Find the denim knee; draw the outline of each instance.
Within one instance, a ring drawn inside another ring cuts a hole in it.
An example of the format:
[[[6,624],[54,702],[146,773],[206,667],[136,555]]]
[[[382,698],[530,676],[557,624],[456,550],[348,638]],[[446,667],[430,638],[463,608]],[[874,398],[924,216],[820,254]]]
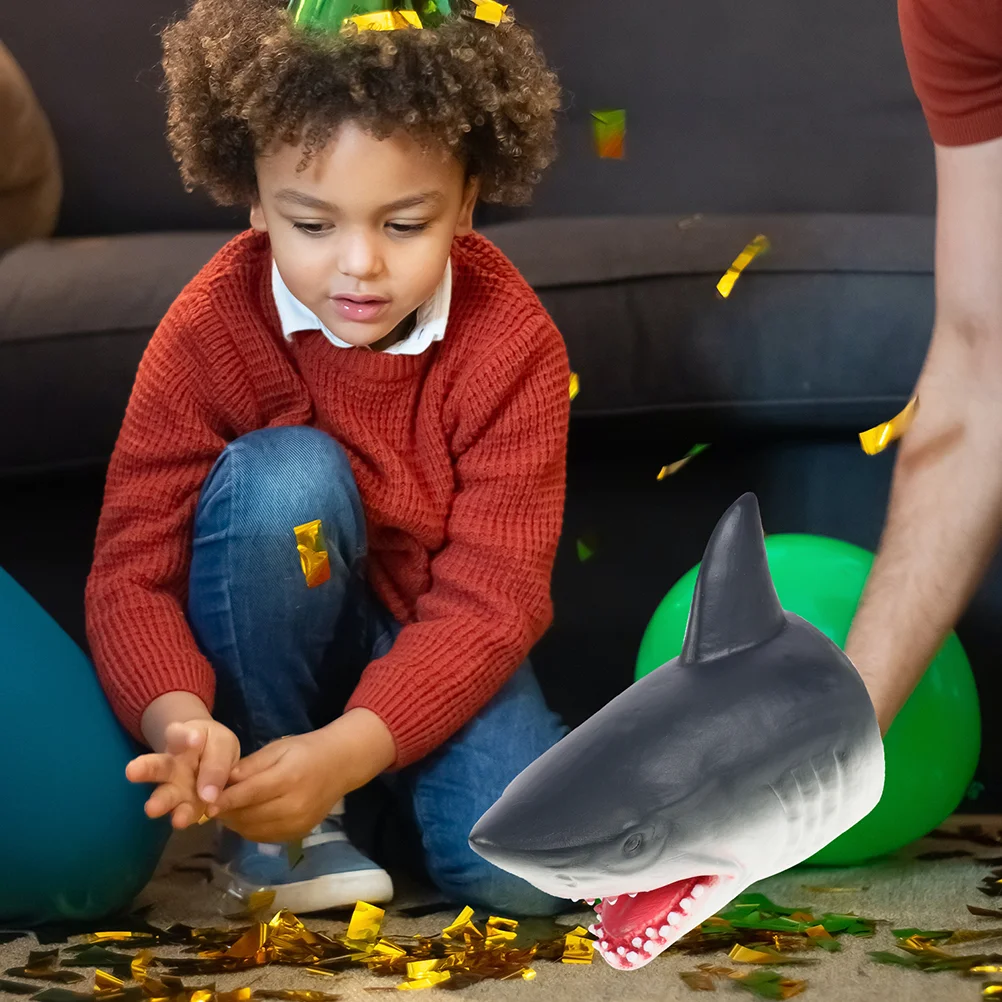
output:
[[[365,526],[362,506],[346,452],[334,438],[319,429],[300,426],[286,426],[258,430],[242,436],[228,444],[216,461],[203,488],[198,518],[217,527],[221,519],[212,510],[217,503],[226,503],[228,522],[238,521],[244,531],[262,540],[275,534],[285,542],[295,526],[319,518],[328,544],[352,564],[365,550]]]
[[[547,917],[575,909],[572,901],[555,897],[540,890],[522,878],[509,873],[478,857],[476,862],[464,865],[461,869],[454,868],[447,874],[430,859],[426,861],[429,874],[436,885],[456,903],[489,909],[492,913],[510,917]]]

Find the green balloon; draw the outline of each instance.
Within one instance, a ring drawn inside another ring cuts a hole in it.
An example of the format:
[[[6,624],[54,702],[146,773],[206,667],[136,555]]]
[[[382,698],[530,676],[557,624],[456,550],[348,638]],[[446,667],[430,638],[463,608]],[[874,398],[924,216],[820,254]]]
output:
[[[885,736],[885,787],[880,801],[870,814],[805,862],[825,866],[853,865],[888,853],[928,833],[953,812],[969,787],[979,758],[981,723],[978,698],[970,663],[955,633],[951,633]],[[846,542],[825,537],[797,534],[767,535],[765,542],[770,571],[782,606],[813,624],[840,647],[844,644],[874,558],[870,552]],[[677,656],[681,651],[699,564],[678,580],[658,607],[642,638],[635,674],[637,680]]]

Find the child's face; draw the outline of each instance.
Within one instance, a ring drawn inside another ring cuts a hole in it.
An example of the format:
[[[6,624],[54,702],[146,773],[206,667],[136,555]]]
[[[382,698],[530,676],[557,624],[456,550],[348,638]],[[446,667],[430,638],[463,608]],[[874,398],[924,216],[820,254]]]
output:
[[[470,232],[478,185],[475,179],[466,181],[461,163],[447,152],[427,151],[402,130],[379,142],[351,123],[344,125],[301,174],[295,169],[303,157],[299,146],[280,144],[256,161],[259,201],[251,207],[251,224],[256,230],[269,232],[275,262],[289,290],[340,339],[356,346],[387,347],[408,333],[405,321],[432,294],[443,276],[454,236]]]

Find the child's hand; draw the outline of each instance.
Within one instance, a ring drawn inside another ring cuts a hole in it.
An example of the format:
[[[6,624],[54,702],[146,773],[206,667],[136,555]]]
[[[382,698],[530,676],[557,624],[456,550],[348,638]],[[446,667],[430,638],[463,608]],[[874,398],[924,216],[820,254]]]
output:
[[[354,708],[320,730],[275,741],[242,760],[231,772],[230,785],[207,811],[244,838],[258,842],[287,842],[303,837],[320,822],[343,796],[367,783],[394,762],[396,755],[394,740],[381,720],[368,709]]]
[[[165,731],[166,749],[163,753],[152,753],[140,756],[130,762],[126,769],[126,776],[131,782],[158,784],[145,806],[147,816],[157,818],[171,812],[173,828],[182,829],[196,822],[204,815],[207,805],[215,802],[229,780],[231,771],[240,757],[239,741],[234,733],[219,722],[209,719],[197,719],[183,723],[171,723]]]
[[[245,838],[257,842],[287,842],[303,837],[322,821],[336,802],[348,791],[343,789],[336,759],[321,730],[288,737],[271,743],[244,759],[231,771],[231,785],[208,810],[210,817],[217,817],[227,826]]]

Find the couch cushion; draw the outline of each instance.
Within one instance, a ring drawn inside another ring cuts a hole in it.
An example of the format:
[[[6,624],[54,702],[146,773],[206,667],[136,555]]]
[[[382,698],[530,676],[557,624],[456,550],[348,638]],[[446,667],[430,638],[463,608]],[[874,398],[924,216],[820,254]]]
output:
[[[680,435],[788,434],[822,430],[848,435],[883,417],[906,399],[921,366],[932,319],[932,220],[922,217],[842,216],[766,216],[758,217],[622,217],[523,221],[484,229],[533,284],[564,336],[582,388],[573,410],[577,422],[656,415]],[[158,321],[181,288],[232,234],[209,232],[44,241],[26,245],[0,258],[0,423],[26,431],[0,438],[0,473],[102,461],[110,454],[140,356]],[[760,232],[769,236],[773,249],[750,265],[726,301],[716,296],[715,283],[747,241]]]

